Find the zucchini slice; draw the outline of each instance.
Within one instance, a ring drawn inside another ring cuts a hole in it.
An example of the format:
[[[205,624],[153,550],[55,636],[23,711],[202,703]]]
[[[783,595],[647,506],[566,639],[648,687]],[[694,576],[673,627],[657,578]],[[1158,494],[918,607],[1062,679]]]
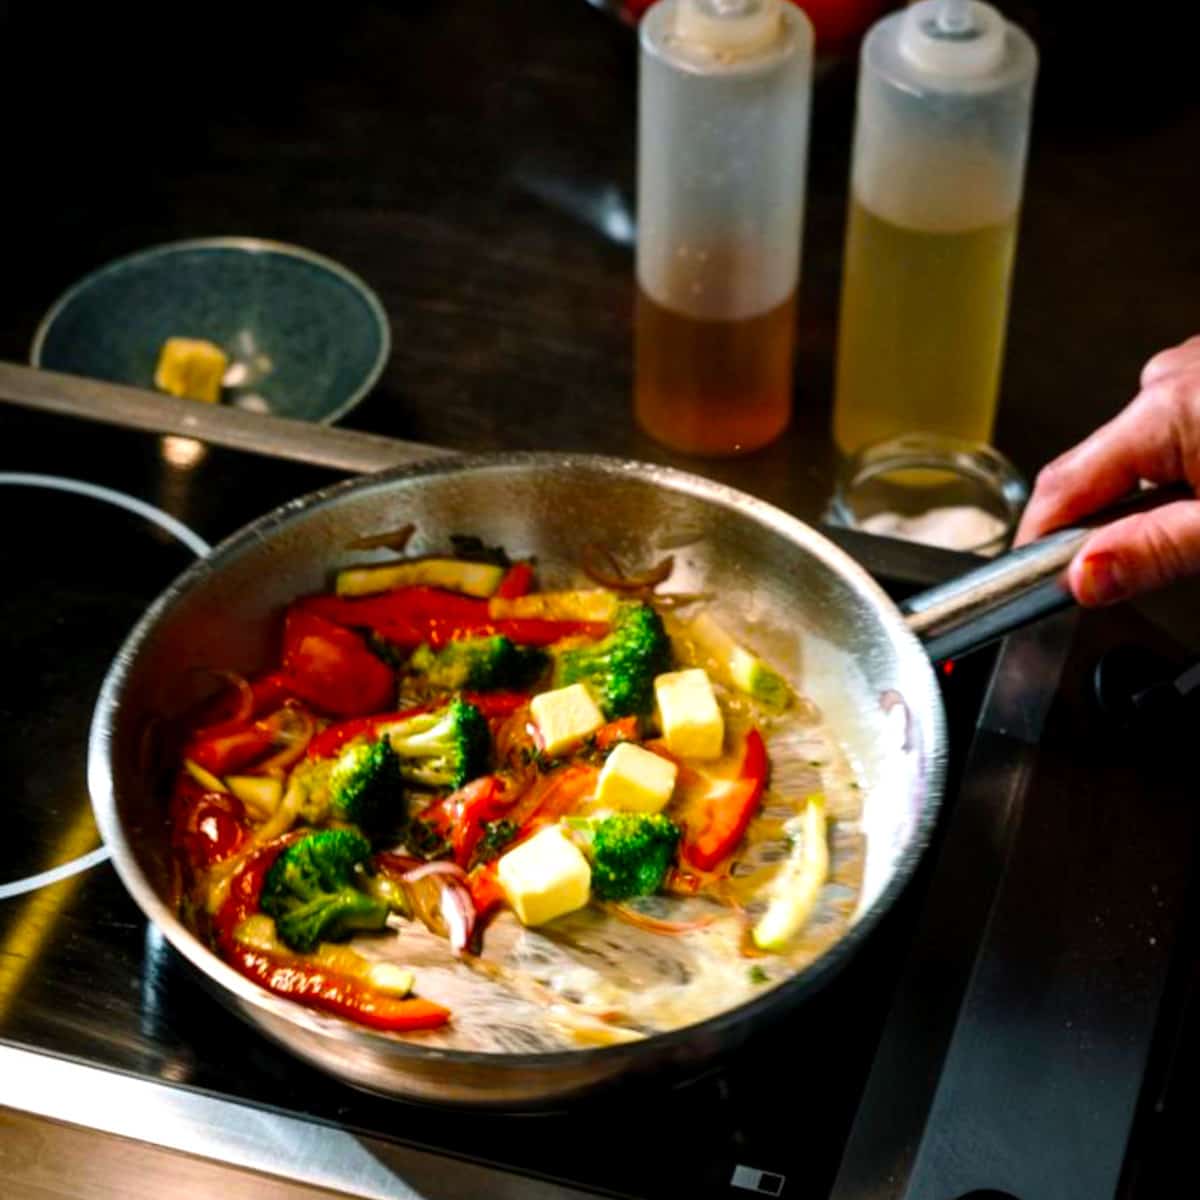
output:
[[[406,586],[422,585],[441,588],[480,598],[491,597],[504,576],[504,568],[494,564],[473,562],[444,558],[428,558],[407,560],[346,569],[339,572],[336,579],[336,593],[341,596],[363,596]]]

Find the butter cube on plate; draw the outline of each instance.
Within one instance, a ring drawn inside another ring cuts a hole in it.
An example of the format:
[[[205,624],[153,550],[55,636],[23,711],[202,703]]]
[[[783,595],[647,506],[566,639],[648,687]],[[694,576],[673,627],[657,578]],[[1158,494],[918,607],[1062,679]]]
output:
[[[167,339],[161,350],[154,377],[155,386],[168,394],[209,403],[217,403],[220,398],[223,380],[228,364],[228,359],[224,352],[212,342],[196,339],[173,337]]]
[[[596,808],[653,813],[660,812],[670,800],[675,786],[678,769],[677,765],[667,759],[628,742],[621,742],[613,749],[600,772],[594,804]]]
[[[577,684],[536,695],[530,703],[531,713],[541,739],[544,752],[551,757],[576,744],[605,724],[604,716],[585,685]]]
[[[558,826],[549,826],[499,858],[497,866],[497,878],[510,904],[523,924],[529,926],[540,925],[587,905],[590,892],[591,869],[583,853]]]
[[[721,756],[724,737],[723,718],[707,673],[699,667],[657,676],[654,682],[655,693],[661,727],[666,745],[670,752],[681,757],[711,759]]]

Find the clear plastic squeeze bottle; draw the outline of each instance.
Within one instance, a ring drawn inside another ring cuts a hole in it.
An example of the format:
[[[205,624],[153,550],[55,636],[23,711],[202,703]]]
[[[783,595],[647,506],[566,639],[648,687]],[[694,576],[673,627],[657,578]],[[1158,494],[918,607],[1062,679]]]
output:
[[[723,455],[751,451],[775,439],[789,423],[792,402],[796,288],[798,281],[813,58],[811,25],[798,9],[779,0],[660,0],[641,23],[638,179],[637,309],[635,323],[635,417],[653,438],[684,453]]]
[[[843,454],[897,435],[920,432],[988,442],[995,416],[1037,59],[1032,40],[990,6],[977,0],[922,0],[876,23],[862,47],[837,356],[834,435]]]

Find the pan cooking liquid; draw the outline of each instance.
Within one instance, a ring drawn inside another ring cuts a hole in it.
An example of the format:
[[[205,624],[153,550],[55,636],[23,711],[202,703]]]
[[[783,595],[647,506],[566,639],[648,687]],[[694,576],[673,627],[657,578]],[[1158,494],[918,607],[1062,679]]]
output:
[[[638,286],[635,325],[635,417],[643,429],[656,440],[681,452],[712,456],[748,452],[766,445],[781,433],[790,419],[792,398],[795,292],[769,311],[743,319],[721,320],[696,318],[664,307]]]
[[[1016,214],[1001,223],[945,232],[909,228],[876,215],[855,196],[851,207],[841,308],[833,433],[840,449],[848,454],[871,442],[914,431],[934,432],[981,442],[989,441],[994,420],[1004,339]]]

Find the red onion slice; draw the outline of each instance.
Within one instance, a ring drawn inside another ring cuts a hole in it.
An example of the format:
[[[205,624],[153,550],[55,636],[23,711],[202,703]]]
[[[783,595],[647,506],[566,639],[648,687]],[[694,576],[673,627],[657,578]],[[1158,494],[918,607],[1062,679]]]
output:
[[[199,672],[219,678],[237,693],[238,701],[235,710],[227,717],[196,729],[192,732],[195,737],[208,737],[238,730],[252,719],[254,707],[254,695],[250,684],[242,675],[231,670],[204,667],[198,668]]]
[[[404,550],[416,529],[416,525],[411,523],[398,529],[386,531],[379,533],[359,536],[347,543],[347,549],[359,551],[381,548],[390,549],[398,553]]]
[[[634,592],[651,590],[669,577],[673,569],[674,558],[670,555],[651,568],[633,575],[627,574],[610,550],[590,542],[582,548],[581,569],[592,581],[612,590]]]
[[[476,915],[474,905],[466,888],[456,882],[448,882],[443,886],[440,901],[440,910],[449,932],[449,940],[452,948],[456,953],[464,950],[468,944],[475,925]]]
[[[466,875],[465,871],[454,862],[446,861],[436,861],[422,865],[404,873],[401,878],[404,882],[411,883],[433,875],[443,875],[457,879],[465,879]]]
[[[262,723],[271,729],[275,742],[283,747],[278,752],[253,766],[247,773],[258,775],[283,775],[302,758],[316,730],[316,722],[314,717],[302,709],[285,707]]]

